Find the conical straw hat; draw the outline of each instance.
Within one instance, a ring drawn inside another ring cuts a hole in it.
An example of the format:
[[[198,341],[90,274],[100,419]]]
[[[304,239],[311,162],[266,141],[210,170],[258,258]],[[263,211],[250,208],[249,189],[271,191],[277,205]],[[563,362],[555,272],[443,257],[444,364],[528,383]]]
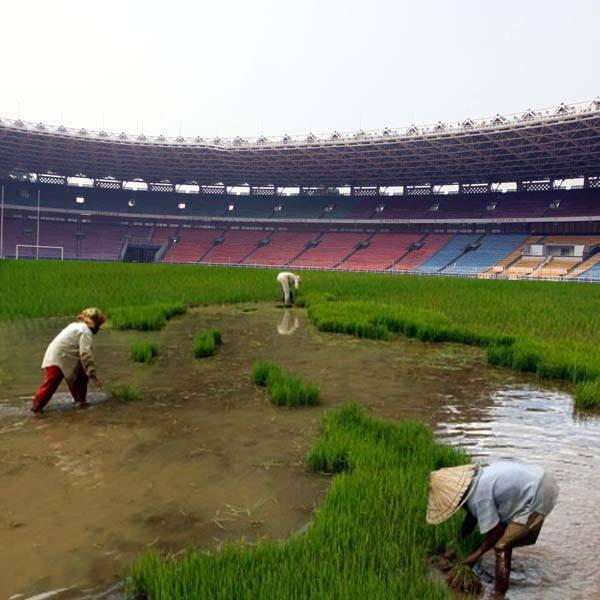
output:
[[[472,464],[446,468],[431,472],[430,477],[429,494],[426,521],[430,524],[439,524],[451,517],[467,500],[469,496],[467,492],[478,472],[478,466]]]

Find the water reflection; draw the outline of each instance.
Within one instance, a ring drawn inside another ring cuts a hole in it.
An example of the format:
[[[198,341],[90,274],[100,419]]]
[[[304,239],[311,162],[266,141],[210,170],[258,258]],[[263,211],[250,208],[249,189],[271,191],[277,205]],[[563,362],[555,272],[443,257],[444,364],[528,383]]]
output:
[[[281,318],[277,325],[277,332],[281,335],[292,335],[299,327],[299,320],[297,316],[293,314],[291,310],[285,309]]]

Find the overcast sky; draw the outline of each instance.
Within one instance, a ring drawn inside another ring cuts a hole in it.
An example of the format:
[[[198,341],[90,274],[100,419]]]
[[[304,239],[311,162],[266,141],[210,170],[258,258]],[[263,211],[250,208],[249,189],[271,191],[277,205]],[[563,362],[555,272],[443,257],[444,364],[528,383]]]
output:
[[[600,0],[293,0],[168,0],[161,2],[150,0],[3,0],[1,5],[0,56],[0,115],[88,128],[151,134],[221,136],[343,131],[396,127],[513,112],[571,101],[590,100],[599,95],[598,62],[600,55]]]

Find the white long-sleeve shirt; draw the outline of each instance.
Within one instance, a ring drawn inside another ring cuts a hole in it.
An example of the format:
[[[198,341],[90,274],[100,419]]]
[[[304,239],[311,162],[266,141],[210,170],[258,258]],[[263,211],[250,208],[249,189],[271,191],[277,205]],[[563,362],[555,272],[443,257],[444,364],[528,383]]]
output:
[[[95,373],[95,363],[93,353],[93,334],[90,328],[83,322],[73,322],[63,329],[50,343],[43,358],[42,367],[56,366],[60,368],[65,378],[70,383],[74,383],[81,367],[89,377]]]

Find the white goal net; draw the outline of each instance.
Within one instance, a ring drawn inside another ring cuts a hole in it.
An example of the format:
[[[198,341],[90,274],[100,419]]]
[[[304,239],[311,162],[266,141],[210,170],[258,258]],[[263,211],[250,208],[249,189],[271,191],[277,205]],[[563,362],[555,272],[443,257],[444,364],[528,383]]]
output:
[[[15,259],[24,259],[39,258],[64,260],[64,247],[60,246],[32,245],[16,244]]]

